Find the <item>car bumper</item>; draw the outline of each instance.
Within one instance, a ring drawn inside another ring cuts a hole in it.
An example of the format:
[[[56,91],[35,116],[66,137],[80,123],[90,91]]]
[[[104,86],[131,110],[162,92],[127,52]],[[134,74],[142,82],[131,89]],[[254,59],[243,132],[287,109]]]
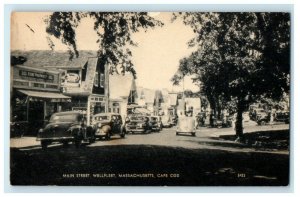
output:
[[[143,132],[146,130],[143,128],[126,128],[126,131],[131,132]]]
[[[38,137],[37,136],[36,141],[41,141],[45,140],[50,141],[69,141],[74,140],[74,137],[53,137],[49,138],[51,137],[46,138],[42,137]]]

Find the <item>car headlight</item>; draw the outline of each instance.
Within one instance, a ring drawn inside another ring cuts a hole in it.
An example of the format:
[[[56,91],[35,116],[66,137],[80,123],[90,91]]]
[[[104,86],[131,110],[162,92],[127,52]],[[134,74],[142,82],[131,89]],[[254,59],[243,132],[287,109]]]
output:
[[[100,123],[98,123],[97,126],[100,127],[103,125]]]

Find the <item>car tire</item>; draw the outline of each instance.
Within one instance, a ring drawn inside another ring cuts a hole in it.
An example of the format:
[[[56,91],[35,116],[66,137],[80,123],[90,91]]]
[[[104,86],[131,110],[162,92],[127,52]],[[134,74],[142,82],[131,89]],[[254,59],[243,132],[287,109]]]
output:
[[[260,124],[261,125],[263,126],[267,124],[266,123],[265,121],[261,121]]]
[[[89,140],[89,144],[91,144],[95,142],[96,140],[95,136],[94,138],[90,138]]]
[[[75,142],[75,147],[78,148],[79,148],[82,142],[82,140],[80,139],[75,139],[74,144]]]
[[[196,135],[196,133],[192,133],[192,136],[195,137]]]
[[[68,147],[69,143],[70,142],[67,141],[63,142],[63,147]]]
[[[110,140],[111,136],[110,133],[107,133],[105,137],[106,140]]]
[[[180,133],[176,132],[176,136]]]
[[[125,138],[125,132],[124,132],[120,134],[121,139],[122,138]]]

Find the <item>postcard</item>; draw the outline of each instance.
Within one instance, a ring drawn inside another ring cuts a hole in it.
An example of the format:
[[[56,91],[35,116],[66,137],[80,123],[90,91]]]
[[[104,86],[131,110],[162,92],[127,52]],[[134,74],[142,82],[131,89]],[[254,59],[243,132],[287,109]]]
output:
[[[25,185],[94,186],[288,186],[290,182],[290,112],[291,14],[287,12],[11,12],[10,92],[10,184],[14,186]]]

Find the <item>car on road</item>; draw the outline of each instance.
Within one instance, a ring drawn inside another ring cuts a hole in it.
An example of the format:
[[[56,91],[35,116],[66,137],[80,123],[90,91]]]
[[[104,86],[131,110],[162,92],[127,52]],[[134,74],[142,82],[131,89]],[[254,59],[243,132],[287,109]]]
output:
[[[256,117],[256,121],[258,125],[265,125],[270,122],[270,113],[263,112],[265,113],[259,113]]]
[[[138,132],[145,133],[151,129],[149,122],[149,117],[147,115],[143,114],[131,114],[127,116],[126,121],[125,128],[127,133],[134,133]]]
[[[86,116],[85,112],[77,111],[69,111],[63,112],[54,113],[51,117],[48,124],[43,128],[40,129],[37,136],[37,141],[40,141],[43,149],[47,148],[47,146],[54,142],[58,142],[62,143],[66,146],[70,142],[74,142],[77,148],[83,142],[87,142],[91,143],[95,141],[95,132],[92,127],[87,125]]]
[[[187,117],[183,116],[178,119],[178,122],[176,130],[176,135],[183,134],[191,134],[192,136],[196,136],[195,129],[196,131],[195,119],[192,117]]]
[[[168,116],[162,116],[161,119],[162,123],[162,127],[164,128],[168,128],[172,127],[172,123],[170,117]]]
[[[150,116],[149,119],[150,120],[149,123],[152,131],[161,131],[162,129],[162,124],[161,117],[159,116]]]
[[[125,126],[123,123],[122,118],[120,114],[110,113],[98,113],[100,114],[95,114],[92,118],[92,123],[95,130],[95,137],[98,138],[103,138],[103,137],[108,140],[111,136],[116,135],[120,135],[121,138],[124,138],[126,133]]]
[[[290,117],[289,113],[290,115],[289,111],[280,111],[275,113],[275,116],[274,120],[280,122],[285,122],[287,125],[290,121]]]
[[[249,112],[243,112],[242,116],[243,118],[244,123],[245,122],[249,122],[250,120],[250,116]]]

